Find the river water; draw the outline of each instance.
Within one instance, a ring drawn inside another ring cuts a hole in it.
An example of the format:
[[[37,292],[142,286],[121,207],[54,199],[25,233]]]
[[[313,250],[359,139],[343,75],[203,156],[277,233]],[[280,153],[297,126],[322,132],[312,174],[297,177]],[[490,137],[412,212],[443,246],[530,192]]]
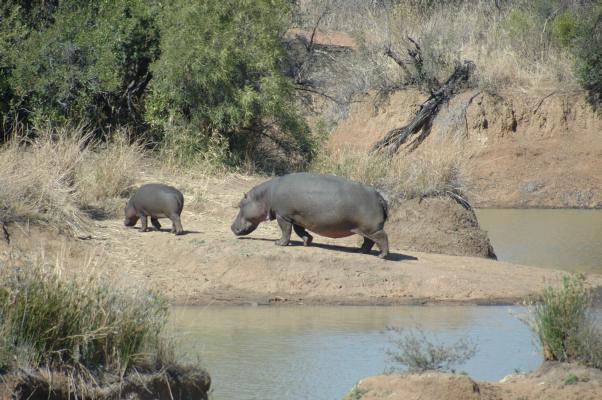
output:
[[[381,373],[393,365],[387,358],[387,350],[393,350],[393,333],[385,328],[392,326],[410,328],[418,327],[436,342],[451,343],[462,337],[471,338],[477,345],[477,353],[469,362],[457,368],[457,372],[465,372],[476,379],[497,380],[517,370],[528,371],[538,366],[542,359],[533,344],[529,330],[516,316],[525,310],[518,307],[489,306],[485,307],[466,306],[326,307],[173,307],[172,320],[179,347],[185,357],[204,366],[212,374],[213,400],[299,400],[341,399],[360,378]]]
[[[360,378],[381,373],[393,365],[386,355],[393,349],[393,333],[385,328],[392,326],[407,328],[420,327],[428,337],[438,342],[451,343],[462,337],[471,339],[478,344],[476,356],[456,369],[480,380],[497,380],[516,371],[528,371],[537,367],[542,360],[528,327],[517,317],[526,312],[522,307],[473,306],[328,307],[211,307],[173,307],[171,326],[177,337],[178,347],[183,356],[205,367],[212,375],[212,400],[326,400],[341,399]],[[480,224],[489,234],[499,259],[517,263],[564,269],[568,271],[602,272],[602,210],[500,210],[485,209],[476,211]]]
[[[593,272],[602,273],[602,210],[552,209],[480,209],[476,211],[479,223],[483,229],[487,231],[499,260],[522,264],[555,268],[578,272]]]

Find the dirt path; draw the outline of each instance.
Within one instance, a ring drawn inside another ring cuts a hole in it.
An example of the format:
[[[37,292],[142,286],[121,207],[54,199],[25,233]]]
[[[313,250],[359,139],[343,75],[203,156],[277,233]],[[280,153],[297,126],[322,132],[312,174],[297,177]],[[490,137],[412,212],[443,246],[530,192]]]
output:
[[[238,210],[231,207],[249,189],[262,180],[256,177],[230,176],[218,179],[207,178],[203,181],[171,182],[183,188],[186,204],[182,217],[185,235],[175,236],[169,233],[169,220],[162,220],[163,230],[140,233],[137,229],[125,229],[120,218],[100,221],[97,234],[90,241],[72,240],[35,229],[14,229],[13,245],[24,251],[43,244],[48,255],[59,250],[72,262],[65,262],[65,269],[76,270],[97,265],[119,279],[157,289],[176,303],[195,304],[225,303],[232,304],[260,303],[357,304],[475,303],[482,304],[517,302],[541,292],[544,286],[558,282],[563,273],[556,271],[510,264],[486,259],[402,251],[391,243],[392,256],[389,261],[376,258],[376,250],[370,255],[357,253],[358,238],[329,239],[316,236],[312,247],[304,248],[297,237],[287,248],[278,247],[272,242],[280,236],[276,222],[262,224],[250,237],[236,238],[229,229]],[[590,276],[591,284],[602,287],[602,276]],[[156,176],[145,179],[169,182],[164,176],[159,180]]]

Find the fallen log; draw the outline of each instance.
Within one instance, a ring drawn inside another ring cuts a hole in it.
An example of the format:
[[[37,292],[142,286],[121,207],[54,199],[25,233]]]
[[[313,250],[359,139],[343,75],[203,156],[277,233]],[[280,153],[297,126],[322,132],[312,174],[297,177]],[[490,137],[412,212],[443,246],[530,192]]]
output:
[[[410,136],[422,131],[418,139],[416,146],[423,141],[430,132],[432,122],[438,111],[440,106],[451,98],[469,79],[475,66],[472,61],[465,60],[462,64],[457,64],[452,74],[440,88],[433,92],[429,98],[421,105],[419,110],[413,120],[405,126],[400,128],[395,128],[386,133],[385,136],[374,144],[371,150],[373,152],[387,149],[390,154],[396,153],[400,146],[408,141]]]

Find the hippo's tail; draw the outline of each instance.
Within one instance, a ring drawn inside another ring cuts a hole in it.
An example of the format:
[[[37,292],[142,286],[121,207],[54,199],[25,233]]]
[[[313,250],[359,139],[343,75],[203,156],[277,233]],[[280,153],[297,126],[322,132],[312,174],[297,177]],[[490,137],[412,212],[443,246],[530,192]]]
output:
[[[378,200],[382,207],[384,216],[384,220],[385,222],[388,218],[388,203],[384,195],[384,194],[377,190]]]

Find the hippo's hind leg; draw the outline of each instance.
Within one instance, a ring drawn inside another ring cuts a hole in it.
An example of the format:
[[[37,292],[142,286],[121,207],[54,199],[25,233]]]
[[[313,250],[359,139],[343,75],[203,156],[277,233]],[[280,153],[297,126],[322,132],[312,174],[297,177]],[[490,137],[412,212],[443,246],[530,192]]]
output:
[[[368,253],[371,249],[375,242],[381,252],[379,254],[379,258],[385,258],[389,255],[388,237],[384,230],[382,229],[373,233],[369,234],[359,231],[354,231],[364,237],[364,241],[360,250],[364,253]]]
[[[381,230],[371,235],[371,239],[374,240],[374,241],[380,250],[379,258],[386,258],[389,254],[388,236],[387,235],[384,230]]]
[[[305,229],[299,225],[293,224],[293,228],[295,232],[299,237],[303,239],[303,242],[304,246],[308,246],[312,243],[313,237],[313,236],[308,233]]]
[[[173,233],[176,235],[180,235],[184,232],[183,229],[181,222],[180,217],[178,214],[174,214],[169,217],[171,219],[172,223],[172,228],[171,233]]]
[[[367,237],[364,237],[364,240],[362,245],[360,249],[361,252],[365,254],[368,254],[371,250],[375,243],[375,242]]]
[[[151,217],[151,224],[156,228],[154,229],[159,230],[161,229],[161,225],[156,217]]]
[[[290,237],[293,224],[292,223],[287,221],[283,218],[281,216],[277,216],[276,218],[279,226],[282,232],[282,237],[274,243],[277,245],[282,246],[286,246],[288,245],[290,241]]]

